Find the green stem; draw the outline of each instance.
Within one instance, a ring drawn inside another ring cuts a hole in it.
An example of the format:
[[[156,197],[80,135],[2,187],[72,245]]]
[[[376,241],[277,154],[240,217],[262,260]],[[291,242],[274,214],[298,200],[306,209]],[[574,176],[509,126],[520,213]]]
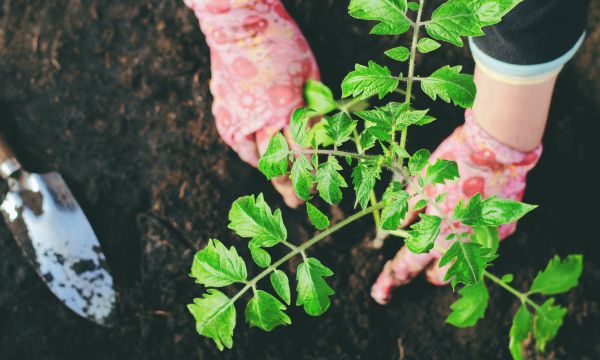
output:
[[[421,19],[423,11],[424,5],[424,0],[420,0],[416,19],[413,25],[413,35],[412,39],[410,56],[409,61],[409,69],[408,71],[405,101],[406,104],[410,104],[413,85],[414,80],[415,60],[417,48],[418,37],[421,24]],[[401,130],[400,147],[406,150],[406,145],[408,129],[407,127]],[[399,160],[400,165],[402,166],[404,162],[404,157],[401,157]]]
[[[262,279],[275,270],[281,265],[297,255],[305,253],[304,251],[326,237],[353,222],[375,211],[382,209],[385,205],[383,203],[379,203],[374,206],[371,206],[361,211],[356,213],[317,235],[304,243],[296,247],[289,253],[268,267],[248,282],[246,282],[244,287],[235,295],[230,299],[228,305],[233,303],[245,293],[252,288]]]
[[[369,159],[373,156],[349,152],[342,151],[338,150],[332,150],[310,149],[306,149],[304,150],[292,150],[288,152],[288,155],[296,155],[294,154],[303,155],[310,155],[314,154],[327,155],[331,155],[335,156],[346,157],[346,156],[358,159]]]
[[[491,280],[503,288],[510,293],[519,298],[522,303],[527,303],[537,311],[540,306],[529,298],[528,295],[517,290],[501,279],[492,274],[487,271],[484,271],[484,276]]]

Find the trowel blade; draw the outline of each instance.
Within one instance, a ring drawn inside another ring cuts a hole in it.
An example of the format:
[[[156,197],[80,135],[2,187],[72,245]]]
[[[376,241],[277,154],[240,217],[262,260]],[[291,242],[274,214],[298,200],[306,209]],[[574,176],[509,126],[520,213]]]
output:
[[[60,174],[53,172],[41,175],[22,171],[18,177],[8,179],[10,189],[0,207],[2,213],[17,242],[40,276],[54,294],[68,307],[81,316],[104,326],[110,326],[113,320],[115,303],[115,292],[113,286],[113,280],[109,272],[97,238],[88,220],[70,191]]]

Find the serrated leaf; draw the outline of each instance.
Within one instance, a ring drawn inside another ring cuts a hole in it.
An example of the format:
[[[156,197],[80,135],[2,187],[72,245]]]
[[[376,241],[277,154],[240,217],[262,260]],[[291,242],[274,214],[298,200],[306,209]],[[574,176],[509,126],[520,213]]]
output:
[[[421,88],[431,99],[436,100],[438,96],[447,103],[454,102],[455,105],[465,108],[471,108],[475,99],[476,91],[476,87],[473,81],[473,76],[468,74],[460,74],[462,66],[457,66],[451,67],[447,65],[433,72],[429,77],[421,79]]]
[[[427,114],[428,110],[408,110],[399,115],[399,116],[396,120],[395,125],[397,129],[405,128],[412,125],[416,125],[420,126],[428,124],[436,120],[435,118]]]
[[[325,126],[328,122],[328,118],[324,117],[318,122],[314,124],[311,128],[309,132],[309,142],[312,147],[316,148],[321,146],[326,147],[333,145],[333,140],[328,135],[326,129],[325,131]]]
[[[339,112],[332,117],[328,119],[324,126],[328,136],[333,140],[333,143],[337,146],[339,146],[350,139],[353,131],[356,127],[357,121],[351,119],[349,115],[344,112]]]
[[[210,239],[205,248],[195,254],[190,276],[196,279],[196,282],[204,285],[208,287],[223,287],[238,282],[245,282],[247,275],[247,270],[243,259],[238,255],[236,250],[233,246],[228,250],[218,239]]]
[[[304,92],[307,104],[309,108],[313,109],[320,114],[326,114],[336,109],[337,105],[332,92],[326,85],[319,81],[311,79],[308,79],[305,87]]]
[[[429,184],[444,184],[446,180],[451,181],[459,177],[459,173],[457,163],[454,161],[447,160],[438,158],[434,163],[428,166],[425,174],[426,180]]]
[[[297,292],[298,294],[296,304],[298,306],[303,306],[306,313],[312,316],[318,316],[322,314],[329,308],[330,304],[329,296],[333,295],[334,292],[325,281],[324,277],[332,276],[333,272],[318,260],[314,258],[307,258],[297,267]]]
[[[446,197],[447,197],[448,193],[449,192],[444,192],[439,194],[438,194],[434,200],[434,202],[439,204],[439,203],[443,202]]]
[[[371,31],[372,34],[385,35],[392,35],[403,34],[409,29],[411,25],[410,21],[406,17],[407,4],[405,0],[351,0],[349,6],[349,15],[357,19],[379,21],[379,22]]]
[[[441,47],[441,44],[434,40],[427,38],[421,38],[418,42],[417,47],[418,51],[425,54],[436,50]]]
[[[482,201],[480,194],[475,194],[465,206],[462,200],[456,205],[453,214],[454,218],[469,226],[490,226],[495,227],[504,224],[510,223],[519,219],[538,206],[531,205],[508,199],[498,199],[495,195]]]
[[[261,247],[257,246],[254,242],[250,241],[249,243],[249,247],[253,261],[260,267],[265,268],[271,265],[271,257],[269,253]]]
[[[298,197],[299,198],[306,201],[310,200],[311,196],[310,191],[313,184],[314,180],[312,173],[312,166],[308,159],[302,155],[295,159],[295,160],[291,170],[290,177],[295,192]]]
[[[460,298],[450,306],[452,311],[446,320],[447,323],[457,327],[462,328],[474,326],[477,322],[485,316],[485,311],[488,305],[489,295],[487,288],[483,280],[474,285],[468,285],[459,290]]]
[[[286,139],[281,133],[277,133],[270,141],[267,149],[258,162],[258,169],[269,179],[286,174],[288,169],[289,161],[289,147]]]
[[[399,158],[410,158],[410,154],[403,148],[399,145],[395,143],[391,143],[389,147],[390,150]]]
[[[510,331],[509,349],[514,360],[524,360],[523,350],[523,346],[522,342],[528,338],[529,334],[532,330],[532,316],[525,305],[522,304],[514,317]]]
[[[499,235],[497,227],[485,226],[473,226],[473,232],[471,235],[471,241],[491,250],[495,254],[499,245]]]
[[[363,150],[364,151],[365,151],[371,148],[375,145],[376,138],[373,134],[373,133],[368,131],[368,129],[367,128],[360,136],[360,144]]]
[[[426,214],[419,214],[420,221],[411,225],[411,230],[408,231],[409,237],[405,240],[405,244],[410,251],[416,254],[427,253],[433,248],[435,241],[440,231],[441,219],[440,217]]]
[[[196,323],[196,329],[199,334],[213,339],[219,350],[223,350],[224,347],[231,348],[233,344],[233,333],[236,323],[236,312],[232,301],[223,293],[215,289],[208,289],[207,294],[204,294],[202,298],[195,298],[193,304],[188,304],[188,309],[195,319]]]
[[[444,281],[451,280],[451,284],[453,288],[459,283],[467,285],[475,285],[482,279],[483,273],[490,263],[495,259],[496,255],[490,255],[490,249],[485,248],[478,244],[474,243],[464,243],[459,240],[452,244],[440,260],[440,267],[452,263],[447,272]]]
[[[309,144],[309,140],[308,121],[312,118],[318,116],[317,112],[311,109],[305,108],[297,108],[292,114],[290,125],[290,130],[292,137],[296,143],[303,147],[307,147]]]
[[[290,289],[289,280],[287,276],[284,271],[278,270],[274,270],[270,276],[270,280],[273,287],[276,292],[284,301],[289,306],[291,302],[291,293]]]
[[[385,205],[381,213],[381,227],[386,230],[395,230],[399,227],[401,222],[404,218],[408,210],[408,204],[409,194],[402,188],[402,184],[394,180],[388,187],[384,193],[382,199]]]
[[[553,295],[565,292],[577,286],[579,278],[582,272],[582,266],[583,259],[582,255],[569,255],[563,261],[557,256],[550,260],[546,268],[538,273],[534,280],[529,293],[540,293],[544,295]]]
[[[307,209],[307,213],[309,217],[310,222],[319,230],[325,230],[330,226],[330,222],[326,215],[322,213],[319,209],[310,203],[307,202],[306,205]]]
[[[317,189],[321,198],[331,205],[338,204],[342,198],[341,188],[344,188],[348,186],[345,180],[339,172],[342,168],[336,158],[332,156],[329,156],[326,162],[320,164],[316,173]]]
[[[344,79],[342,83],[342,97],[345,98],[349,96],[358,97],[363,99],[377,94],[380,100],[386,95],[390,93],[398,87],[399,79],[391,74],[390,70],[385,66],[381,66],[373,61],[369,61],[367,67],[359,64],[355,64],[355,70],[349,73]]]
[[[356,193],[355,208],[358,203],[363,209],[367,206],[370,199],[370,195],[375,185],[376,181],[380,179],[381,171],[382,169],[378,162],[379,157],[367,160],[360,160],[357,165],[353,168],[352,175],[353,184]]]
[[[425,149],[420,149],[412,155],[408,163],[408,167],[410,174],[414,176],[420,172],[428,163],[431,154],[429,150]]]
[[[262,290],[257,290],[253,298],[248,303],[245,312],[246,319],[252,328],[254,326],[266,331],[271,331],[276,327],[282,325],[287,325],[291,324],[291,320],[288,315],[283,312],[286,308],[284,304],[283,304],[272,295]]]
[[[278,209],[273,213],[268,205],[264,200],[262,192],[255,199],[253,195],[246,196],[238,198],[232,205],[229,215],[229,222],[228,227],[236,232],[239,237],[251,238],[253,243],[258,247],[271,247],[287,239],[287,231],[283,222],[280,209]]]
[[[427,200],[423,199],[420,199],[417,203],[413,205],[413,211],[417,211],[426,207],[428,203],[427,204]]]
[[[401,46],[400,47],[396,47],[388,50],[384,52],[384,54],[394,60],[403,62],[404,61],[408,60],[408,59],[410,55],[410,51],[407,47]]]
[[[432,14],[431,20],[425,23],[425,27],[428,34],[435,39],[448,42],[458,46],[463,46],[462,36],[477,36],[484,35],[482,27],[495,24],[501,21],[501,17],[521,1],[507,0],[450,0],[439,6]]]
[[[558,305],[554,305],[554,299],[550,298],[538,309],[536,311],[533,322],[533,333],[536,340],[536,348],[543,353],[548,342],[552,340],[555,337],[563,323],[563,319],[567,312],[567,309]]]

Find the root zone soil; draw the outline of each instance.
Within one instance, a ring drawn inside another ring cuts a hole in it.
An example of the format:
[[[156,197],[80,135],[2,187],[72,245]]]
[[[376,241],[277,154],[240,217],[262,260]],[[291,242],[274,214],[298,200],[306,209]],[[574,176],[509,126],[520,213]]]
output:
[[[447,288],[434,288],[421,279],[395,293],[391,305],[382,308],[371,300],[367,291],[384,263],[402,244],[392,238],[382,250],[370,250],[364,244],[373,235],[369,218],[350,226],[311,250],[337,274],[330,283],[336,291],[332,307],[323,317],[311,318],[292,306],[293,325],[267,333],[247,327],[239,316],[234,349],[220,354],[209,340],[199,337],[184,305],[203,292],[187,275],[193,255],[212,236],[230,244],[242,241],[225,229],[229,204],[239,196],[263,191],[272,206],[285,206],[259,173],[243,164],[218,138],[210,110],[208,50],[192,13],[179,1],[64,1],[35,4],[25,1],[0,2],[0,130],[6,134],[29,170],[60,170],[81,203],[100,238],[117,284],[119,325],[111,329],[99,328],[73,315],[46,289],[26,262],[4,224],[0,225],[0,359],[211,359],[508,359],[508,328],[518,303],[499,289],[493,289],[487,318],[471,329],[457,330],[443,323],[455,295]],[[529,177],[526,201],[541,205],[502,246],[503,256],[495,265],[495,273],[516,272],[516,286],[528,284],[553,254],[585,253],[585,265],[580,287],[559,299],[570,308],[563,328],[542,359],[600,359],[600,345],[594,332],[600,327],[599,289],[600,268],[595,216],[600,198],[596,178],[600,108],[600,1],[592,0],[588,35],[582,50],[561,75],[552,108],[542,161]],[[355,62],[364,63],[372,53],[392,48],[398,39],[368,36],[368,28],[345,15],[346,1],[328,0],[309,1],[289,0],[285,4],[304,31],[317,56],[325,82],[335,89]],[[431,109],[440,121],[412,134],[410,148],[433,147],[461,122],[462,114],[439,102]],[[446,63],[461,64],[472,71],[472,62],[466,50],[447,49],[419,64],[417,72],[426,73]],[[293,241],[300,242],[313,235],[303,210],[283,210]],[[348,206],[330,209],[330,217],[338,220],[354,210]]]

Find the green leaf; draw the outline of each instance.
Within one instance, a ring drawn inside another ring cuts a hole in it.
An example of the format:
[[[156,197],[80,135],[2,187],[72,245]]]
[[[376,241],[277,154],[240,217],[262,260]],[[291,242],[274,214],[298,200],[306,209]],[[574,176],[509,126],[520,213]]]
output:
[[[384,54],[394,60],[403,62],[404,61],[408,60],[408,59],[410,55],[410,51],[407,47],[401,46],[400,47],[396,47],[391,49],[384,52]]]
[[[284,271],[278,270],[274,270],[270,276],[270,280],[273,287],[277,294],[283,299],[286,304],[290,305],[291,299],[291,293],[290,289],[289,280],[287,276]]]
[[[420,126],[428,124],[436,120],[435,118],[427,114],[428,110],[409,110],[401,114],[397,119],[396,124],[396,128],[405,128],[411,125],[416,125]]]
[[[451,181],[459,177],[459,173],[457,163],[453,161],[442,159],[437,159],[434,163],[429,165],[427,169],[425,174],[427,182],[431,184],[444,184],[446,180]]]
[[[403,148],[399,145],[395,143],[391,143],[389,147],[390,150],[400,158],[410,158],[410,154]]]
[[[577,286],[579,278],[582,272],[582,263],[583,259],[582,255],[568,255],[563,261],[557,256],[550,260],[546,268],[542,271],[538,273],[534,280],[529,293],[540,293],[544,295],[553,295],[565,292]]]
[[[351,119],[349,115],[344,112],[340,112],[329,118],[325,125],[325,129],[328,135],[333,141],[336,146],[339,146],[350,139],[353,131],[356,127],[357,121]]]
[[[307,258],[297,267],[297,291],[298,295],[296,303],[297,306],[303,306],[306,313],[312,316],[318,316],[322,314],[329,308],[330,304],[329,296],[333,295],[334,292],[325,281],[324,277],[332,276],[333,272],[318,260],[314,258]]]
[[[364,151],[365,151],[371,148],[375,145],[376,138],[367,128],[360,136],[360,144],[363,150]]]
[[[265,331],[270,331],[280,325],[287,325],[291,324],[291,319],[283,312],[286,308],[282,303],[269,293],[261,290],[257,290],[253,298],[248,303],[245,312],[246,318],[251,327],[255,326]]]
[[[451,284],[453,288],[459,283],[467,285],[475,285],[482,279],[483,273],[490,263],[496,256],[490,254],[490,249],[485,248],[478,244],[474,243],[464,243],[458,239],[447,251],[440,260],[440,267],[452,263],[447,272],[444,281],[451,280]]]
[[[448,42],[461,47],[463,46],[462,36],[477,36],[484,35],[482,27],[498,23],[506,13],[521,1],[512,0],[450,0],[440,6],[432,13],[431,20],[425,23],[425,27],[428,34],[435,39]]]
[[[510,336],[509,349],[514,360],[524,360],[523,347],[522,342],[528,338],[529,334],[532,330],[532,316],[525,305],[522,304],[514,317],[510,331]]]
[[[290,125],[290,130],[293,138],[296,143],[303,147],[307,147],[309,144],[309,140],[308,121],[312,118],[318,116],[318,113],[311,109],[305,108],[297,108],[292,114]]]
[[[469,226],[491,226],[495,227],[504,224],[513,222],[519,219],[538,206],[531,205],[508,199],[498,199],[495,195],[482,201],[480,194],[475,194],[465,206],[461,200],[456,206],[453,213],[454,218]]]
[[[385,111],[381,109],[376,109],[365,111],[357,112],[354,114],[366,121],[369,125],[365,132],[369,133],[374,142],[375,138],[381,141],[390,142],[392,138],[392,131],[394,128],[394,119]]]
[[[471,241],[491,250],[495,254],[499,245],[499,236],[497,227],[487,226],[473,226],[473,232],[471,236]]]
[[[271,247],[287,239],[287,231],[283,222],[280,209],[278,209],[273,213],[268,205],[264,200],[262,192],[255,199],[253,195],[246,196],[238,198],[233,204],[229,214],[229,218],[230,222],[228,227],[236,232],[238,236],[246,238],[252,238],[252,242],[258,247]]]
[[[310,203],[306,202],[307,212],[311,223],[319,230],[324,230],[330,226],[330,222],[326,215],[322,213],[319,209]]]
[[[295,192],[297,196],[301,199],[306,201],[310,200],[311,196],[310,191],[313,184],[314,180],[312,173],[312,166],[308,159],[305,156],[301,155],[295,159],[294,163],[291,170],[290,177]]]
[[[349,15],[357,19],[379,21],[379,22],[371,31],[372,34],[385,35],[392,35],[403,34],[410,28],[411,24],[406,16],[407,6],[406,0],[351,0],[349,6]]]
[[[460,74],[462,66],[457,66],[451,67],[447,65],[433,72],[429,77],[421,79],[421,88],[431,99],[436,100],[438,96],[447,103],[454,102],[455,105],[465,108],[471,108],[475,99],[476,91],[476,87],[473,81],[473,76],[468,74]]]
[[[342,82],[342,97],[345,98],[349,96],[358,97],[363,99],[374,95],[378,95],[379,99],[392,92],[398,87],[399,81],[397,77],[392,76],[388,67],[379,65],[373,61],[368,61],[368,67],[358,64],[355,65],[355,70],[349,73]]]
[[[440,231],[441,217],[424,214],[420,214],[421,221],[411,225],[411,230],[408,231],[409,237],[405,240],[405,244],[411,252],[416,254],[427,253],[433,248],[435,241]]]
[[[429,150],[425,149],[421,149],[414,153],[410,159],[408,163],[408,168],[411,175],[415,175],[419,173],[428,163],[429,158],[431,154],[430,154]]]
[[[474,326],[477,322],[485,316],[485,311],[488,305],[489,295],[487,288],[483,280],[474,285],[469,285],[462,288],[459,293],[462,297],[451,305],[452,312],[451,313],[446,320],[447,323],[457,327],[462,328]]]
[[[340,188],[346,187],[348,186],[346,182],[339,172],[342,168],[336,158],[332,156],[328,156],[327,162],[320,164],[316,173],[317,187],[320,197],[328,203],[332,205],[339,203],[342,198],[342,193]]]
[[[325,126],[328,122],[328,118],[324,117],[318,122],[313,125],[310,130],[309,135],[309,142],[312,147],[316,148],[321,146],[326,147],[333,145],[333,140],[328,135],[326,129],[325,131]]]
[[[270,141],[266,151],[262,156],[258,163],[259,170],[269,179],[286,174],[288,169],[289,161],[289,147],[286,139],[281,133],[277,133]]]
[[[215,289],[208,289],[207,294],[203,294],[203,298],[195,298],[193,304],[188,304],[188,309],[195,319],[196,323],[196,329],[199,334],[213,339],[219,350],[223,350],[224,347],[231,348],[233,344],[233,333],[236,323],[236,312],[232,301],[225,295],[221,292]]]
[[[418,10],[420,7],[419,3],[415,2],[408,2],[408,8],[413,11],[418,11]]]
[[[271,263],[271,257],[269,253],[268,252],[251,241],[250,243],[249,241],[249,247],[253,261],[260,267],[264,268],[268,267]]]
[[[558,305],[554,305],[554,299],[550,298],[538,309],[536,311],[533,322],[533,333],[536,340],[536,348],[543,353],[548,342],[552,340],[556,335],[563,322],[563,319],[567,312],[567,309]]]
[[[337,105],[332,92],[326,85],[319,81],[311,79],[308,79],[305,88],[304,92],[307,104],[308,107],[315,110],[318,114],[326,114],[336,109]]]
[[[203,284],[208,287],[223,287],[238,282],[244,282],[247,277],[247,271],[244,261],[237,253],[236,249],[232,246],[229,250],[217,239],[210,239],[206,247],[202,250],[196,253],[194,258],[190,276],[194,277],[197,283]]]
[[[436,50],[441,47],[441,44],[434,40],[427,38],[421,38],[418,42],[417,47],[418,51],[422,53],[428,53]]]
[[[353,183],[356,194],[355,207],[359,203],[363,209],[367,206],[370,199],[370,195],[375,185],[376,181],[381,178],[381,167],[378,160],[381,158],[377,157],[373,159],[360,160],[357,165],[353,168],[352,175]]]
[[[514,275],[510,273],[504,274],[501,278],[502,281],[508,284],[512,282],[514,279]]]
[[[386,230],[396,230],[400,225],[408,210],[408,204],[409,194],[403,190],[401,182],[393,181],[388,187],[384,193],[382,199],[385,205],[381,213],[381,227]]]

